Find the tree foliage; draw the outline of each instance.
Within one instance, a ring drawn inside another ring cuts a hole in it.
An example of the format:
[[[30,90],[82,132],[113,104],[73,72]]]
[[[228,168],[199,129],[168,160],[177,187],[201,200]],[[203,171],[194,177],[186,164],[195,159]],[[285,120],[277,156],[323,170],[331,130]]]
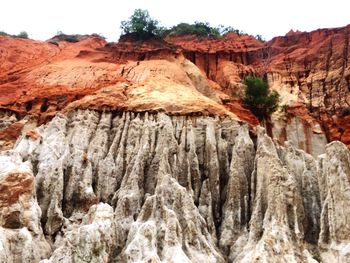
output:
[[[26,31],[22,31],[15,37],[22,38],[26,38],[26,40],[29,36],[27,32]]]
[[[161,26],[158,20],[151,18],[149,13],[147,10],[139,9],[135,9],[133,14],[129,18],[128,20],[122,21],[120,27],[122,30],[122,34],[128,34],[133,33],[141,39],[146,39],[153,36],[157,36],[163,38],[169,35],[174,35],[178,36],[183,35],[195,35],[201,37],[208,37],[219,38],[225,36],[228,32],[233,32],[240,36],[247,34],[241,30],[236,29],[230,26],[220,25],[216,27],[211,26],[208,22],[199,22],[197,21],[193,23],[180,23],[170,28],[166,28]],[[260,41],[264,41],[260,34],[255,37]]]
[[[256,39],[261,42],[266,42],[266,40],[262,37],[263,36],[259,34],[255,36]]]
[[[220,34],[223,36],[227,34],[228,33],[232,32],[238,35],[239,36],[245,35],[247,34],[243,31],[238,29],[236,29],[231,26],[229,26],[219,25]]]
[[[222,25],[216,26],[218,27],[213,27],[207,22],[200,22],[196,21],[196,22],[192,24],[184,23],[179,23],[178,25],[174,26],[169,30],[168,34],[175,35],[194,35],[204,37],[212,37],[217,38],[222,37],[228,33],[233,32],[240,36],[246,34],[242,31],[234,28],[230,26],[226,27]]]
[[[278,109],[279,95],[277,91],[270,91],[266,82],[262,79],[257,77],[252,76],[248,76],[243,80],[246,86],[245,93],[243,100],[245,105],[251,109],[251,110],[260,120],[268,118],[270,115]]]
[[[29,36],[27,32],[26,31],[22,31],[18,34],[16,35],[12,35],[7,33],[3,31],[0,31],[0,36],[7,36],[17,38],[26,38],[26,40]]]
[[[54,38],[55,40],[64,41],[68,42],[73,43],[79,42],[79,40],[81,36],[81,35],[66,34],[61,31],[57,31],[56,36]]]
[[[160,35],[162,33],[163,29],[160,25],[159,27],[159,21],[156,20],[151,18],[148,11],[140,9],[136,9],[129,19],[121,22],[121,26],[122,32],[123,34],[136,33],[139,37],[143,38],[156,35]]]
[[[218,37],[221,35],[219,29],[214,27],[211,27],[209,23],[207,22],[197,22],[196,20],[196,22],[192,24],[186,23],[179,23],[178,25],[174,26],[170,29],[169,34],[174,35],[195,35],[205,37]]]
[[[0,36],[11,36],[11,35],[3,31],[0,31]]]

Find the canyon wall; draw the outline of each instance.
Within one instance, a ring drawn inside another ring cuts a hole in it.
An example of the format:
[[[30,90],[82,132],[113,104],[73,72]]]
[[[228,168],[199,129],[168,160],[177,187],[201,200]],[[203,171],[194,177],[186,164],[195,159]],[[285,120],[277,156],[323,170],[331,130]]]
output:
[[[230,34],[220,39],[185,36],[136,42],[132,35],[122,37],[118,43],[109,43],[96,36],[83,36],[76,44],[58,40],[45,42],[0,36],[0,262],[257,262],[350,262],[349,195],[350,184],[349,121],[348,108],[349,104],[348,27],[320,30],[309,33],[292,32],[263,44],[251,36]],[[243,78],[250,74],[266,77],[271,88],[281,93],[281,107],[261,129],[257,118],[242,104],[241,97],[244,91]]]
[[[300,117],[304,120],[306,114],[308,119],[313,118],[312,122],[318,122],[325,133],[328,141],[339,140],[350,146],[350,91],[349,40],[350,25],[342,28],[328,29],[320,29],[309,33],[305,32],[289,32],[286,36],[277,37],[266,43],[259,42],[252,36],[238,36],[232,33],[222,39],[211,39],[199,40],[192,36],[170,38],[170,42],[180,46],[185,50],[184,55],[194,63],[211,79],[215,81],[230,95],[241,95],[244,88],[241,83],[245,75],[253,74],[265,77],[269,84],[270,88],[277,90],[281,96],[281,104],[290,107],[292,112],[296,112],[294,107],[300,108],[300,102],[307,108]],[[291,120],[295,116],[287,116]],[[287,126],[283,127],[288,130]]]

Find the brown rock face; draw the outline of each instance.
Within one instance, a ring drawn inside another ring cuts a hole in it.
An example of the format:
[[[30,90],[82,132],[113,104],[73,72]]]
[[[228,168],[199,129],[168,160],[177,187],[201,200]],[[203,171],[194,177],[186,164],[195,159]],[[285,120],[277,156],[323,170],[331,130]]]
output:
[[[0,240],[1,247],[0,252],[0,262],[36,262],[48,256],[50,252],[50,246],[43,234],[40,223],[41,211],[35,197],[35,179],[29,163],[23,163],[21,157],[15,152],[8,152],[0,156],[0,231],[1,235]]]
[[[194,63],[211,79],[215,81],[230,95],[242,94],[242,78],[249,74],[266,75],[270,86],[281,94],[283,104],[292,105],[296,102],[302,102],[308,110],[310,115],[320,122],[327,135],[328,140],[340,140],[349,145],[350,134],[349,119],[350,95],[350,70],[348,62],[350,56],[349,51],[349,39],[350,25],[342,28],[317,30],[310,33],[300,32],[291,32],[283,37],[277,37],[264,44],[248,36],[239,37],[232,34],[222,39],[211,39],[199,40],[193,37],[175,37],[168,40],[172,43],[180,45],[184,50],[185,57]]]
[[[201,38],[190,36],[169,37],[164,40],[152,39],[142,42],[136,41],[132,35],[123,37],[118,43],[105,45],[105,41],[96,37],[87,37],[76,43],[69,43],[62,41],[57,44],[4,37],[0,38],[1,57],[0,96],[0,106],[5,109],[9,109],[24,115],[28,113],[40,116],[40,121],[45,121],[67,107],[71,102],[83,99],[70,107],[76,107],[102,109],[159,110],[177,113],[197,113],[226,115],[225,110],[216,110],[221,105],[206,107],[211,101],[199,98],[194,94],[189,96],[194,99],[190,104],[198,106],[187,108],[181,104],[184,97],[175,103],[178,107],[172,108],[160,101],[152,102],[153,87],[158,86],[154,82],[183,91],[189,95],[185,86],[193,86],[203,95],[226,107],[227,112],[233,112],[237,117],[255,126],[258,122],[249,112],[241,108],[238,98],[243,92],[242,78],[250,73],[266,76],[272,88],[278,90],[281,95],[283,104],[293,106],[294,102],[304,104],[310,116],[320,123],[329,140],[341,140],[349,146],[350,142],[349,109],[350,105],[349,88],[348,37],[350,26],[341,28],[316,30],[310,33],[292,32],[283,37],[277,37],[266,43],[262,43],[250,36],[241,36],[231,33],[221,39]],[[193,67],[188,68],[189,62],[183,56],[197,66],[201,72],[193,72]],[[155,92],[171,93],[171,89],[166,88]],[[129,60],[138,61],[155,61],[131,64]],[[174,97],[168,95],[167,101],[173,102]],[[167,80],[173,81],[182,86],[175,86]],[[280,140],[284,136],[280,134],[275,137]],[[187,74],[189,80],[180,74]],[[310,151],[307,146],[303,149]],[[142,93],[145,97],[138,97]],[[304,112],[300,117],[306,116]],[[145,88],[139,88],[145,84]]]
[[[13,40],[7,37],[0,37],[0,46],[8,56],[2,56],[3,64],[0,89],[0,107],[16,112],[21,116],[31,114],[39,117],[41,121],[46,121],[48,117],[53,117],[57,112],[67,108],[89,108],[118,110],[123,109],[138,111],[152,110],[156,111],[160,110],[176,113],[192,113],[201,114],[234,115],[223,107],[217,91],[213,91],[208,79],[192,64],[184,59],[171,44],[157,40],[146,42],[139,46],[125,40],[112,47],[106,46],[102,48],[105,42],[97,38],[88,38],[76,43],[60,43],[58,47],[56,45],[29,40]],[[24,62],[28,56],[34,56],[30,63],[26,64]],[[149,60],[141,63],[128,62],[127,60]],[[17,53],[15,48],[24,49],[24,53]],[[6,60],[18,61],[18,64],[12,64]],[[68,105],[74,101],[74,105]]]
[[[349,51],[349,40],[350,26],[347,27],[327,30],[319,30],[309,33],[300,33],[274,39],[268,43],[271,55],[271,59],[269,65],[269,79],[271,86],[275,88],[280,87],[282,93],[290,94],[292,100],[296,99],[303,102],[313,116],[321,122],[325,130],[329,140],[340,140],[349,145],[349,137],[350,131],[349,126],[350,86],[350,70],[348,62],[350,56]]]

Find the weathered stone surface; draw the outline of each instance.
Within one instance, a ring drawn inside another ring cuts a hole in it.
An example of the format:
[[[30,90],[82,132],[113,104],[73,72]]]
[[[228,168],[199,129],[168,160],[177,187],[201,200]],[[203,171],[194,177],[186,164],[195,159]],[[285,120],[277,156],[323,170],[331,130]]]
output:
[[[115,239],[113,215],[113,208],[107,204],[99,203],[99,204],[91,206],[87,214],[83,217],[80,225],[66,225],[67,228],[63,230],[63,234],[58,236],[54,245],[55,249],[50,259],[41,261],[43,263],[49,263],[62,262],[66,263],[75,262],[108,262],[112,260],[111,255],[113,255],[112,249],[115,245]]]
[[[247,128],[243,126],[239,130],[239,132],[232,150],[232,155],[227,184],[225,191],[226,191],[226,199],[222,209],[222,222],[220,228],[220,237],[219,242],[220,246],[226,254],[229,254],[231,248],[235,247],[235,243],[240,236],[248,231],[247,227],[249,222],[251,210],[251,174],[253,170],[253,167],[255,151],[253,142],[249,136]]]
[[[271,122],[273,127],[272,128],[272,137],[276,139],[279,143],[283,145],[285,141],[290,141],[297,147],[314,156],[315,158],[319,155],[324,153],[327,142],[326,136],[322,130],[322,128],[317,120],[310,115],[305,107],[301,105],[296,105],[292,107],[287,106],[287,108],[285,111],[281,110],[273,114]]]
[[[350,188],[350,154],[344,145],[339,142],[333,142],[326,146],[326,153],[320,156],[318,161],[319,183],[322,209],[320,221],[321,223],[321,230],[319,238],[319,243],[324,253],[321,254],[324,261],[333,262],[341,261],[342,262],[350,262],[350,236],[349,221],[350,214],[349,210],[350,198],[349,194]]]
[[[191,194],[174,179],[170,176],[171,170],[168,162],[167,147],[161,161],[159,171],[157,177],[157,186],[155,190],[155,194],[147,197],[137,220],[131,227],[125,248],[120,257],[121,261],[126,262],[146,262],[150,260],[152,262],[193,262],[197,261],[208,262],[225,262],[220,254],[211,235],[208,231],[206,222],[199,212],[193,201]]]
[[[34,177],[31,168],[30,162],[23,162],[20,156],[15,152],[10,152],[0,156],[0,262],[38,262],[39,260],[47,257],[51,251],[50,246],[44,237],[40,222],[41,218],[41,210],[34,196]]]
[[[257,150],[255,160],[255,167],[251,177],[252,185],[252,212],[249,226],[248,241],[238,255],[230,255],[232,260],[240,262],[309,262],[309,256],[304,255],[302,245],[304,238],[304,233],[303,222],[305,215],[305,210],[303,209],[302,198],[300,191],[297,187],[298,179],[282,164],[272,140],[259,129],[258,137]]]
[[[14,150],[1,153],[1,185],[6,186],[12,177],[12,187],[3,190],[0,196],[4,208],[0,209],[0,217],[2,221],[1,254],[5,262],[22,262],[17,258],[24,258],[28,262],[75,262],[314,262],[319,258],[326,262],[336,262],[338,256],[345,262],[349,261],[348,249],[349,245],[347,223],[349,215],[347,189],[349,185],[349,150],[339,142],[330,143],[317,162],[314,157],[295,147],[290,141],[284,147],[276,145],[261,127],[257,132],[257,138],[249,133],[249,128],[227,117],[171,116],[164,113],[102,112],[90,110],[76,110],[65,115],[59,114],[51,121],[31,131],[36,138],[23,134],[16,143]],[[21,254],[22,248],[32,249],[32,254]],[[8,176],[18,170],[22,178]]]

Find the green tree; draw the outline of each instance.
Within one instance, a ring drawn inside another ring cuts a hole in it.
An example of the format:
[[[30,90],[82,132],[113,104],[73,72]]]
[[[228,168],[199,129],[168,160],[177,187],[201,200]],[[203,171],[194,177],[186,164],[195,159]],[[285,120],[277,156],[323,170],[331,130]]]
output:
[[[220,35],[223,36],[227,34],[228,33],[232,32],[238,35],[239,36],[245,35],[244,31],[237,29],[233,28],[232,26],[228,26],[226,27],[223,25],[219,25],[218,29],[220,30]]]
[[[278,109],[279,95],[277,91],[270,91],[267,83],[263,79],[256,77],[252,76],[248,76],[243,80],[246,86],[245,93],[243,100],[245,105],[250,108],[254,115],[255,115],[261,120],[265,120],[274,112]]]
[[[22,38],[26,38],[27,39],[29,37],[27,32],[26,31],[22,31],[15,37]]]
[[[209,23],[207,22],[200,22],[196,21],[196,22],[192,24],[184,23],[180,23],[170,29],[168,33],[171,35],[194,35],[202,37],[213,37],[217,38],[221,36],[221,34],[220,27],[211,27]]]
[[[0,36],[5,36],[17,38],[26,38],[26,40],[29,36],[27,32],[25,31],[21,31],[19,34],[15,35],[9,34],[3,31],[0,31]]]
[[[136,33],[139,37],[144,38],[150,37],[156,35],[160,35],[163,28],[159,26],[159,21],[156,20],[151,18],[148,11],[140,9],[136,9],[133,14],[128,20],[124,21],[122,21],[120,26],[123,34]]]
[[[256,39],[261,42],[266,42],[266,40],[262,37],[263,36],[259,34],[255,36]]]
[[[3,31],[0,31],[0,36],[11,36],[11,35]]]

